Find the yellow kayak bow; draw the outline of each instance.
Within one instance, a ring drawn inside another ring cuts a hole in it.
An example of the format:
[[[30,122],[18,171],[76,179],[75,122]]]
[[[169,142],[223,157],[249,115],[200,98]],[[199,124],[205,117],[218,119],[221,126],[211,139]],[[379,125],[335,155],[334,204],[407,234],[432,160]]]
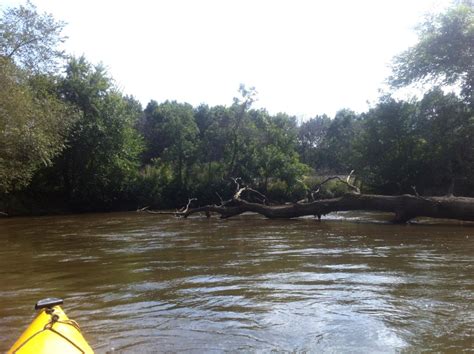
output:
[[[39,301],[34,308],[39,311],[34,320],[10,349],[7,354],[14,353],[23,354],[32,353],[38,354],[49,353],[53,354],[58,353],[93,353],[92,349],[84,338],[77,323],[69,319],[59,305],[63,304],[63,300],[54,298],[50,298]]]

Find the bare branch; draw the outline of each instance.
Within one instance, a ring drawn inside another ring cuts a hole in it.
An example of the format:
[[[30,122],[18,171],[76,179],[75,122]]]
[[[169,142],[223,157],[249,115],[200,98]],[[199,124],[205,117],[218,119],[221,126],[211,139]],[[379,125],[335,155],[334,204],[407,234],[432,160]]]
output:
[[[222,198],[219,194],[218,192],[215,192],[218,197],[219,197],[221,204],[219,205],[223,205],[224,204],[224,200]]]
[[[245,191],[246,189],[246,187],[242,187],[244,188],[241,188],[234,194],[233,199],[237,200],[240,199],[241,193]]]
[[[267,204],[268,199],[265,195],[258,191],[254,189],[247,187],[243,187],[245,188],[241,188],[238,193],[234,196],[235,199],[239,199],[242,193],[245,192],[250,192],[255,194],[261,198],[263,198],[260,200],[262,204]]]
[[[352,176],[352,175],[355,171],[356,170],[351,170],[350,174],[348,175],[346,179],[346,183],[350,183],[350,179]]]
[[[312,192],[312,196],[315,194],[319,193],[321,186],[332,180],[337,180],[346,185],[353,191],[357,194],[360,194],[360,189],[356,186],[349,182],[354,172],[354,170],[352,170],[345,180],[338,176],[332,176],[327,178],[323,181],[317,185],[317,190],[314,192]]]
[[[243,180],[239,177],[235,178],[231,177],[230,179],[236,184],[236,190],[235,194],[237,194],[239,191],[241,187],[240,186],[239,180],[241,181]]]
[[[181,209],[176,212],[178,213],[186,213],[189,209],[190,206],[192,202],[197,200],[197,198],[191,198],[187,200],[189,201],[188,202],[186,206]]]

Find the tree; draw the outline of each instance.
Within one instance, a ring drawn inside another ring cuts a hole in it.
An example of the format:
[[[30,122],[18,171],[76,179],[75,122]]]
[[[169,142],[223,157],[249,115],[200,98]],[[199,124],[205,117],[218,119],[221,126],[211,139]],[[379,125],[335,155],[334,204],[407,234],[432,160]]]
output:
[[[236,170],[236,162],[237,162],[239,153],[242,152],[241,145],[243,135],[241,130],[245,127],[245,121],[248,116],[248,111],[252,105],[256,100],[257,92],[255,87],[246,88],[242,83],[239,88],[240,97],[235,97],[234,102],[231,108],[231,112],[233,113],[233,120],[231,130],[231,135],[229,147],[230,147],[230,158],[228,162],[227,173],[227,177],[236,176],[234,175],[239,174]]]
[[[402,130],[405,135],[403,143],[418,147],[416,153],[405,151],[405,158],[400,157],[399,168],[394,162],[392,170],[405,171],[404,176],[411,176],[410,183],[415,184],[422,190],[432,193],[446,192],[449,186],[449,193],[453,192],[455,183],[464,186],[461,191],[468,194],[473,175],[474,135],[473,131],[474,85],[474,7],[471,0],[460,0],[444,13],[427,19],[419,28],[419,42],[395,58],[393,68],[393,74],[388,81],[396,88],[416,83],[430,83],[435,85],[416,105],[416,113],[412,114],[410,131]],[[453,94],[444,95],[443,90],[448,85],[454,85],[460,88],[463,102]]]
[[[474,78],[474,8],[471,2],[464,2],[450,9],[445,13],[429,19],[419,27],[419,42],[395,58],[393,68],[393,75],[388,79],[394,87],[401,87],[417,82],[425,83],[429,82],[446,85],[458,84],[461,88],[463,97],[473,105]]]
[[[441,89],[437,88],[426,94],[418,104],[415,132],[423,141],[421,154],[423,167],[420,186],[431,193],[448,193],[461,192],[464,196],[472,193],[474,174],[474,118],[468,106],[452,93],[446,95]]]
[[[325,167],[330,171],[337,173],[345,173],[353,169],[353,143],[357,135],[358,135],[360,126],[359,117],[355,112],[347,109],[344,109],[337,112],[333,120],[331,121],[321,145],[321,151],[320,156],[323,161]]]
[[[415,133],[416,113],[416,104],[396,100],[388,96],[382,98],[377,105],[364,115],[363,128],[354,145],[355,151],[355,168],[366,185],[371,190],[386,194],[413,193],[412,186],[418,185],[417,178],[423,170],[421,148],[426,142]]]
[[[253,163],[255,167],[254,178],[260,180],[261,189],[267,193],[271,181],[275,182],[280,181],[284,183],[285,191],[288,196],[290,192],[295,186],[298,180],[302,178],[303,174],[308,171],[308,167],[299,161],[299,157],[296,150],[297,146],[297,129],[296,118],[283,113],[279,113],[273,116],[269,115],[265,110],[251,111],[250,114],[256,125],[257,133],[255,141],[255,160]]]
[[[207,188],[211,188],[211,184],[219,184],[224,176],[226,150],[230,136],[231,128],[231,113],[230,109],[224,106],[219,106],[209,107],[206,105],[202,105],[195,109],[194,116],[198,130],[198,148],[199,154],[196,156],[203,165],[199,170],[202,171],[194,176],[200,178]]]
[[[53,158],[65,148],[67,131],[75,116],[74,111],[57,97],[57,78],[45,74],[54,68],[63,54],[57,47],[64,39],[61,35],[63,24],[54,20],[51,15],[37,13],[36,9],[29,1],[26,6],[6,9],[0,19],[0,193],[6,193],[26,187],[37,170],[42,166],[51,165]]]
[[[114,86],[102,66],[93,66],[82,57],[77,59],[71,59],[67,67],[66,74],[60,86],[60,92],[65,101],[77,107],[80,116],[72,128],[68,136],[68,147],[56,161],[54,169],[57,176],[58,182],[71,206],[79,208],[110,208],[116,201],[124,198],[124,194],[136,175],[139,164],[139,155],[143,149],[141,139],[134,128],[141,111],[138,103],[129,97],[124,97]]]
[[[337,198],[317,200],[302,200],[297,202],[274,205],[269,204],[267,197],[255,189],[245,186],[241,186],[239,181],[235,180],[237,186],[236,190],[230,199],[222,200],[220,205],[213,204],[194,208],[190,207],[190,203],[184,208],[174,213],[177,217],[187,217],[196,213],[205,213],[208,218],[214,213],[220,214],[221,218],[229,218],[247,212],[258,213],[270,219],[292,218],[312,215],[321,220],[321,216],[337,211],[361,210],[366,211],[378,211],[395,213],[393,223],[405,223],[417,217],[425,217],[474,221],[474,198],[446,196],[442,197],[423,197],[407,194],[395,196],[361,194],[359,188],[350,183],[350,174],[345,180],[336,176],[326,179],[319,186],[332,180],[336,179],[350,188],[351,192]]]
[[[193,160],[193,155],[196,148],[196,138],[198,131],[194,118],[193,106],[186,104],[182,104],[175,101],[167,101],[161,104],[151,101],[147,106],[144,112],[140,126],[147,145],[146,156],[146,161],[149,162],[153,159],[160,158],[164,161],[172,164],[174,168],[175,181],[177,188],[186,188],[187,176],[187,170]]]
[[[66,138],[68,130],[76,116],[74,110],[66,104],[58,99],[56,93],[57,85],[53,77],[39,76],[31,78],[8,59],[0,57],[0,193],[6,193],[23,189],[29,184],[35,172],[42,166],[50,166],[54,157],[58,155],[66,146]]]
[[[383,97],[376,106],[363,115],[362,130],[354,144],[354,168],[370,190],[385,194],[414,193],[414,187],[419,193],[431,195],[452,193],[456,184],[457,191],[470,196],[474,169],[474,120],[469,106],[453,93],[445,94],[439,87],[426,93],[421,101],[404,102],[396,100],[389,96]]]
[[[35,7],[29,0],[24,7],[21,5],[16,8],[9,8],[5,10],[0,21],[0,57],[8,58],[13,61],[20,67],[36,73],[52,73],[57,68],[59,63],[65,56],[63,51],[58,48],[65,39],[61,34],[64,27],[64,23],[54,19],[52,15],[44,13],[40,15]]]
[[[331,123],[330,119],[326,114],[321,116],[317,116],[306,121],[301,124],[298,129],[298,151],[303,162],[316,169],[324,166],[320,156],[320,149],[322,145],[328,129]]]

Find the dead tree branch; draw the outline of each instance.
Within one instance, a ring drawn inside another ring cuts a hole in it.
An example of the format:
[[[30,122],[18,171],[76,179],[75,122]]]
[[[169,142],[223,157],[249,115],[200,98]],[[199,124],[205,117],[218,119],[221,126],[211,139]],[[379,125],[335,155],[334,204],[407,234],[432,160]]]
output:
[[[267,205],[268,198],[260,192],[244,185],[240,178],[231,178],[236,186],[235,192],[231,199],[225,200],[216,192],[220,200],[220,205],[209,205],[191,208],[191,204],[196,198],[189,199],[187,205],[176,212],[153,212],[149,210],[144,211],[156,214],[171,214],[185,218],[196,213],[205,213],[208,218],[212,213],[219,214],[221,218],[227,218],[247,212],[254,212],[273,219],[290,218],[313,215],[321,219],[321,216],[332,212],[356,210],[363,211],[374,211],[391,212],[395,214],[394,223],[404,223],[416,217],[425,217],[474,221],[474,198],[456,197],[420,197],[414,187],[415,195],[403,195],[393,196],[361,194],[360,189],[351,182],[354,170],[344,179],[338,176],[328,177],[316,186],[316,194],[322,186],[332,180],[337,180],[351,188],[351,193],[347,193],[342,197],[276,205]],[[245,193],[248,196],[255,195],[261,198],[260,203],[252,202],[244,198]]]
[[[316,185],[310,192],[308,197],[308,201],[312,201],[316,200],[316,195],[319,194],[323,185],[333,180],[337,180],[342,183],[346,185],[350,188],[353,193],[360,194],[360,189],[352,183],[351,184],[351,179],[355,171],[356,170],[352,170],[346,178],[344,181],[340,176],[332,176],[327,178],[321,182]]]
[[[394,223],[404,223],[416,217],[425,217],[474,221],[474,198],[456,197],[430,197],[422,198],[411,195],[389,196],[350,193],[338,198],[326,199],[301,204],[297,203],[271,206],[248,202],[242,199],[233,200],[233,204],[228,206],[210,205],[188,210],[178,216],[186,217],[199,212],[215,213],[220,214],[221,218],[227,218],[247,212],[254,212],[273,219],[292,218],[310,215],[322,216],[335,211],[351,211],[349,210],[391,212],[395,214]]]
[[[190,198],[189,200],[188,198],[188,202],[187,205],[183,208],[177,211],[177,213],[186,213],[189,209],[190,206],[192,202],[197,200],[197,198]]]

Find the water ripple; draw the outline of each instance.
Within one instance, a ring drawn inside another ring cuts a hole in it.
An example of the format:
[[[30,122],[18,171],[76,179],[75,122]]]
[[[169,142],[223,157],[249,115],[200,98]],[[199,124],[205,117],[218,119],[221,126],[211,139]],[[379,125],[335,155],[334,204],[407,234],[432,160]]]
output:
[[[342,352],[459,351],[472,349],[474,264],[472,228],[456,225],[398,226],[385,224],[385,215],[338,213],[319,223],[310,218],[270,221],[254,215],[245,215],[226,221],[198,217],[180,221],[171,217],[132,213],[12,219],[0,220],[0,327],[4,329],[0,335],[0,351],[5,351],[32,317],[31,306],[39,297],[58,296],[66,298],[65,307],[70,316],[79,322],[91,344],[100,353],[113,349],[119,352],[212,352],[233,351]]]

